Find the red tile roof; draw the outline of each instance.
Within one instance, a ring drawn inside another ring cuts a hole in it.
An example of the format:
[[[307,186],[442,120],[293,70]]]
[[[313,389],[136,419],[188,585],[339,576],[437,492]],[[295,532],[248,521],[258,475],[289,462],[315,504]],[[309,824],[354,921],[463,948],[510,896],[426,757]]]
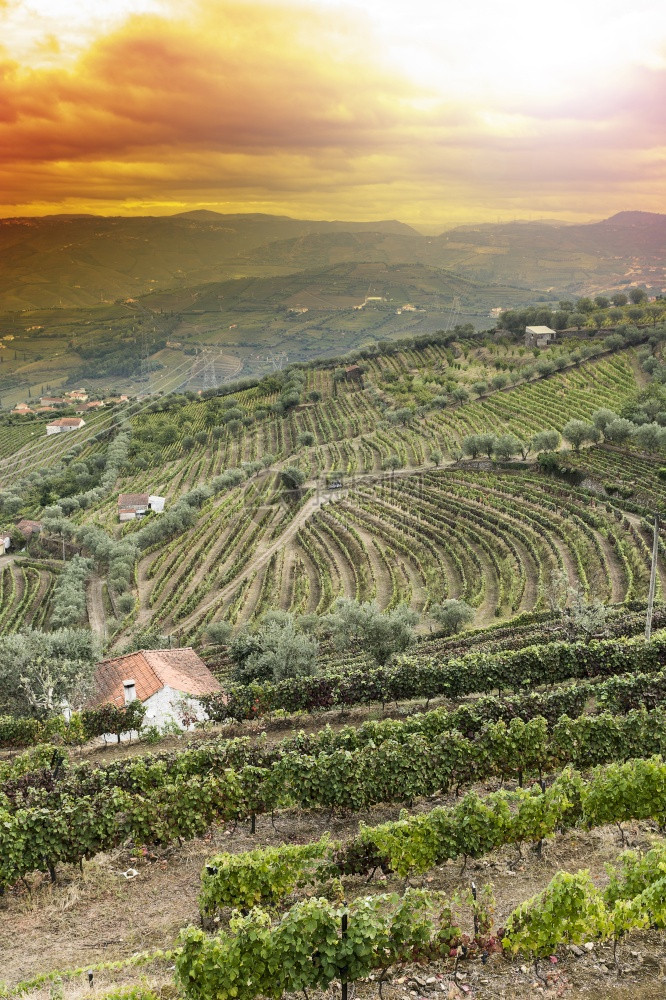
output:
[[[165,686],[195,697],[222,691],[221,685],[191,647],[175,649],[155,650],[144,650],[105,660],[97,665],[95,677],[95,690],[88,703],[90,707],[110,702],[120,707],[124,706],[124,692],[123,681],[133,679],[136,685],[136,697],[143,702]]]
[[[79,427],[80,425],[85,423],[81,418],[77,417],[64,417],[53,421],[47,425],[51,427],[56,426],[74,426]]]
[[[118,498],[118,507],[124,510],[132,509],[136,507],[140,507],[147,506],[149,502],[149,493],[130,493],[128,494],[120,494]]]

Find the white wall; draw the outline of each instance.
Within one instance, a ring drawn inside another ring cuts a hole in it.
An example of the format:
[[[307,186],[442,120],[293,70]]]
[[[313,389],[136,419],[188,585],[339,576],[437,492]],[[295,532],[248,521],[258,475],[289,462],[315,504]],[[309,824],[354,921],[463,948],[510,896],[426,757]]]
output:
[[[184,729],[180,722],[180,712],[179,707],[185,699],[189,708],[196,716],[199,721],[204,721],[207,717],[201,702],[169,687],[164,687],[144,702],[146,713],[143,723],[144,727],[155,725],[161,728],[165,722],[173,720]]]

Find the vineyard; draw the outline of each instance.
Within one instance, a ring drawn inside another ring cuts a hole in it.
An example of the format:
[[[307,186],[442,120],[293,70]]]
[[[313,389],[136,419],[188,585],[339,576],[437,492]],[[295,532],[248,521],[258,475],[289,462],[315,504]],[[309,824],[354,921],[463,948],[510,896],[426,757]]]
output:
[[[48,626],[50,617],[50,606],[56,577],[53,571],[38,564],[28,565],[5,563],[0,559],[0,635],[10,634],[28,626],[36,628],[44,628]]]
[[[188,732],[158,732],[139,702],[63,713],[0,715],[0,997],[217,1000],[293,997],[401,1000],[553,996],[656,1000],[663,993],[666,910],[666,547],[658,534],[651,639],[644,638],[652,558],[653,520],[666,498],[660,454],[602,439],[588,448],[558,446],[543,459],[534,436],[630,406],[648,383],[637,348],[556,346],[549,370],[511,340],[462,339],[376,352],[364,360],[362,377],[334,363],[296,369],[201,398],[185,393],[136,401],[125,412],[98,414],[76,442],[26,441],[19,433],[0,461],[5,508],[44,521],[39,538],[0,559],[0,635],[72,625],[92,630],[111,655],[151,628],[171,645],[193,645],[223,682],[223,693],[201,697],[209,720]],[[314,669],[243,678],[234,642],[255,639],[269,611],[276,629],[289,622],[317,652]],[[413,635],[400,653],[338,638],[340,597],[379,616],[412,613]],[[464,438],[491,433],[519,438],[520,452],[463,458]],[[165,511],[120,523],[119,493],[163,496]],[[446,628],[438,616],[451,600],[469,610],[462,632]],[[571,612],[573,600],[599,616],[584,628]]]
[[[531,975],[501,961],[501,953],[539,962],[565,946],[592,942],[622,965],[648,929],[664,927],[664,843],[658,832],[666,819],[666,718],[661,707],[666,686],[666,636],[660,633],[652,643],[623,639],[570,647],[563,643],[499,654],[476,653],[436,664],[451,707],[426,710],[402,719],[383,718],[289,734],[273,742],[219,737],[183,748],[93,765],[61,755],[55,765],[51,748],[40,746],[0,765],[2,861],[0,867],[6,907],[21,905],[21,878],[40,892],[36,868],[55,881],[52,892],[61,893],[78,880],[86,897],[105,891],[106,855],[136,872],[140,895],[156,891],[161,871],[170,875],[161,892],[187,889],[176,914],[191,925],[168,941],[157,929],[163,909],[135,911],[131,887],[120,888],[132,924],[143,927],[144,948],[124,958],[123,942],[113,948],[114,961],[94,962],[94,950],[71,943],[66,951],[88,963],[70,961],[46,978],[76,979],[90,967],[102,989],[121,984],[158,987],[173,979],[186,998],[226,997],[243,968],[243,996],[275,996],[305,988],[324,989],[338,979],[372,991],[372,979],[381,974],[387,996],[402,996],[400,968],[445,983],[470,983],[478,997],[490,997],[511,971],[516,996],[528,996],[535,975],[547,979],[548,967]],[[312,957],[328,941],[330,964],[313,964]],[[44,983],[29,976],[22,988],[30,994]],[[68,928],[84,917],[85,909],[75,904]],[[498,697],[489,691],[525,687],[530,690]],[[583,838],[586,848],[584,868],[574,846]],[[185,858],[199,858],[200,881]],[[575,982],[581,971],[570,964],[565,974]],[[579,862],[562,872],[565,856]],[[258,941],[267,965],[257,965]]]
[[[181,537],[145,559],[139,566],[139,591],[144,610],[167,630],[178,629],[188,641],[196,640],[211,621],[226,619],[234,625],[257,618],[269,605],[298,613],[325,613],[340,595],[390,608],[404,602],[423,612],[431,602],[460,597],[475,607],[477,625],[548,607],[549,585],[553,572],[562,571],[586,594],[612,604],[646,599],[651,549],[647,524],[615,497],[604,498],[524,472],[500,475],[492,472],[468,472],[464,466],[415,475],[362,479],[339,495],[306,492],[297,501],[283,498],[276,475],[267,474],[251,481],[250,485],[211,504],[190,535],[187,551],[183,553]],[[661,565],[658,594],[666,578]]]

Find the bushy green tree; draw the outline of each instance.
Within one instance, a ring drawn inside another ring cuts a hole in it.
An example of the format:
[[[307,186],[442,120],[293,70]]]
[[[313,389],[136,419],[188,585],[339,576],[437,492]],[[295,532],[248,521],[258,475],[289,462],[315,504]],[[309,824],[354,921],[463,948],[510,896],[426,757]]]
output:
[[[616,420],[618,415],[613,411],[607,408],[602,408],[592,413],[592,422],[597,429],[605,435],[605,431],[609,424]]]
[[[281,478],[283,486],[289,490],[296,490],[300,488],[305,481],[305,476],[301,469],[294,466],[289,466],[281,471]]]
[[[277,681],[292,677],[311,675],[317,671],[318,642],[313,636],[302,631],[292,614],[278,611],[265,614],[253,629],[244,628],[234,637],[229,647],[230,654],[235,663],[233,678],[239,683],[249,683],[255,680],[270,680]]]
[[[587,441],[596,441],[599,436],[599,432],[594,425],[577,419],[572,419],[565,424],[562,433],[563,437],[572,444],[574,450],[578,451],[583,443]]]
[[[521,443],[513,434],[504,434],[496,438],[494,442],[494,451],[498,458],[505,460],[509,459],[521,450]]]
[[[431,606],[429,613],[434,620],[447,635],[452,635],[458,632],[475,618],[475,610],[463,600],[455,599],[449,599]]]
[[[605,439],[616,444],[622,444],[628,440],[636,426],[630,420],[619,417],[608,424],[605,429]]]
[[[98,640],[89,629],[63,628],[47,633],[31,629],[3,637],[0,647],[0,711],[20,715],[32,715],[45,716],[57,713],[65,699],[73,708],[81,707],[91,687],[95,665],[100,655]]]
[[[206,628],[205,635],[207,640],[212,643],[218,645],[222,645],[228,643],[231,634],[232,628],[229,622],[223,621],[218,621],[210,623]]]
[[[405,651],[414,641],[414,627],[418,624],[419,616],[405,604],[401,604],[393,609],[382,612],[374,601],[361,603],[347,598],[340,598],[335,602],[331,614],[326,617],[326,626],[329,630],[334,647],[339,651],[361,648],[374,658],[377,663],[382,665],[388,662],[392,656]]]
[[[560,442],[560,434],[555,430],[548,430],[537,433],[533,438],[531,444],[532,450],[537,453],[556,450],[559,446]]]

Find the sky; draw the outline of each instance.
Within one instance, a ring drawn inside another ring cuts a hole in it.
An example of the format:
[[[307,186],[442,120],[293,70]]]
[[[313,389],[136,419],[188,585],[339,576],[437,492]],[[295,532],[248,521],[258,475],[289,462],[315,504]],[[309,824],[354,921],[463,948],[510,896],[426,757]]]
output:
[[[306,0],[283,2],[175,0],[0,0],[0,217],[85,211],[105,215],[163,215],[201,207],[221,212],[264,212],[304,218],[371,220],[393,218],[424,227],[522,218],[590,221],[624,210],[666,211],[666,4],[661,0],[559,0],[556,5],[527,0],[470,0],[454,5],[435,0]]]

